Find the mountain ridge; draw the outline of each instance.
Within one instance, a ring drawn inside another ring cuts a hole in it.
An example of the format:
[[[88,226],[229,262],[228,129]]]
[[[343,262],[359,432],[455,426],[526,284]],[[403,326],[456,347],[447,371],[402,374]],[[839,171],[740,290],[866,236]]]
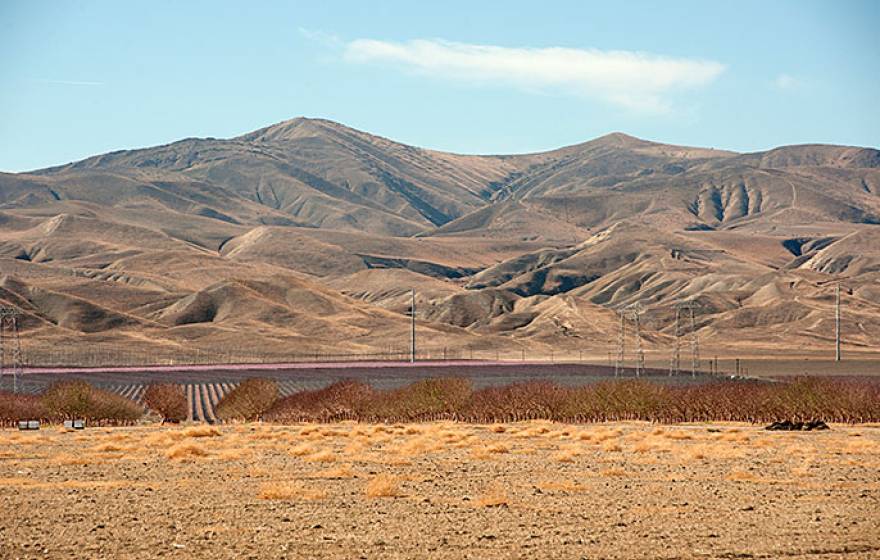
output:
[[[301,117],[226,139],[185,139],[156,147],[112,152],[28,173],[0,175],[0,301],[22,308],[32,351],[63,345],[78,353],[124,345],[161,355],[228,348],[280,358],[293,347],[309,352],[375,353],[408,336],[408,290],[418,289],[420,325],[433,340],[453,348],[504,348],[511,351],[579,348],[602,354],[615,338],[616,311],[639,301],[645,308],[649,349],[659,353],[670,344],[674,303],[683,299],[701,302],[700,334],[718,352],[775,352],[784,347],[806,352],[827,338],[830,304],[826,284],[846,277],[855,298],[845,322],[850,348],[866,351],[880,340],[880,150],[809,143],[747,154],[657,143],[614,132],[586,142],[533,154],[463,155],[410,146],[327,120]],[[254,344],[235,343],[240,335]]]

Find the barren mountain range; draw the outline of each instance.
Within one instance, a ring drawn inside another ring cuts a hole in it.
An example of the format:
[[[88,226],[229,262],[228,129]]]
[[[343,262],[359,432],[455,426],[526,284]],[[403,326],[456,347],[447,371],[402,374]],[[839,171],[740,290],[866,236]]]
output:
[[[188,139],[155,148],[113,152],[66,165],[25,173],[0,175],[0,302],[22,310],[22,342],[31,362],[66,360],[87,363],[109,352],[157,362],[176,356],[281,359],[293,355],[375,353],[408,347],[410,288],[416,289],[420,346],[431,355],[494,351],[506,356],[575,352],[604,357],[617,339],[617,310],[638,301],[644,308],[641,327],[648,356],[667,357],[674,333],[675,302],[695,301],[701,345],[713,353],[756,355],[829,353],[834,335],[834,281],[842,280],[844,308],[842,328],[847,353],[869,352],[880,347],[880,150],[826,145],[791,146],[750,154],[659,144],[616,133],[581,144],[538,154],[477,156],[451,154],[404,145],[324,120],[297,118],[231,139]]]

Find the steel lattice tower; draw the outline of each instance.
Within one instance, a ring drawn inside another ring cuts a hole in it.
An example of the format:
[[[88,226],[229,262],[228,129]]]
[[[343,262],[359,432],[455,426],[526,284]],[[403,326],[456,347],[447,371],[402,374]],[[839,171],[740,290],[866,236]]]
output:
[[[680,373],[681,369],[681,340],[684,335],[684,322],[689,319],[689,334],[692,358],[692,365],[691,372],[694,377],[700,366],[699,343],[696,322],[696,312],[699,307],[695,302],[690,301],[676,303],[675,326],[672,355],[670,365],[669,375],[676,375]]]
[[[18,325],[18,318],[20,314],[17,309],[10,307],[0,307],[0,390],[6,386],[6,378],[11,376],[11,388],[14,393],[18,391],[18,377],[22,372],[23,364]]]
[[[619,310],[619,329],[617,355],[617,359],[615,365],[615,376],[619,376],[625,365],[625,349],[626,327],[627,320],[629,319],[633,322],[634,330],[636,352],[635,359],[635,376],[639,376],[645,371],[645,358],[642,345],[641,332],[641,320],[642,306],[638,301]]]

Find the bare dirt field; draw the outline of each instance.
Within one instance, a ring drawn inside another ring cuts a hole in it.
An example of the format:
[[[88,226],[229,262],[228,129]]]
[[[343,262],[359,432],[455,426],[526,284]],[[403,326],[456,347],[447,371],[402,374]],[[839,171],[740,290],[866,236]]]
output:
[[[0,558],[745,558],[880,558],[880,426],[834,426],[827,432],[793,433],[767,432],[752,426],[734,424],[666,426],[631,423],[574,426],[541,422],[489,426],[446,423],[407,425],[242,425],[97,429],[72,433],[53,428],[31,433],[0,430]]]

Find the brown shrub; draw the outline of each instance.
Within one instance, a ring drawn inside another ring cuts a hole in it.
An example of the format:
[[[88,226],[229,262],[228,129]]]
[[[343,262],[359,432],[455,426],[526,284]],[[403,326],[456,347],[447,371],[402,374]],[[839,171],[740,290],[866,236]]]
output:
[[[171,383],[149,384],[144,393],[144,404],[149,408],[159,413],[163,417],[163,422],[181,422],[187,419],[188,413],[188,405],[184,389],[181,385]]]
[[[25,420],[36,419],[44,421],[50,421],[54,419],[43,403],[39,396],[4,391],[0,391],[0,426],[7,425],[12,425],[21,420]]]
[[[372,389],[367,385],[361,382],[348,380],[343,380],[332,384],[322,389],[298,392],[278,400],[264,416],[267,421],[286,423],[309,421],[317,421],[321,422],[338,421],[356,417],[358,413],[363,407],[363,403],[373,395]]]
[[[215,414],[217,418],[225,421],[232,420],[255,420],[260,418],[271,408],[278,398],[278,389],[276,383],[270,380],[259,378],[253,378],[244,381],[222,398],[215,408]]]

